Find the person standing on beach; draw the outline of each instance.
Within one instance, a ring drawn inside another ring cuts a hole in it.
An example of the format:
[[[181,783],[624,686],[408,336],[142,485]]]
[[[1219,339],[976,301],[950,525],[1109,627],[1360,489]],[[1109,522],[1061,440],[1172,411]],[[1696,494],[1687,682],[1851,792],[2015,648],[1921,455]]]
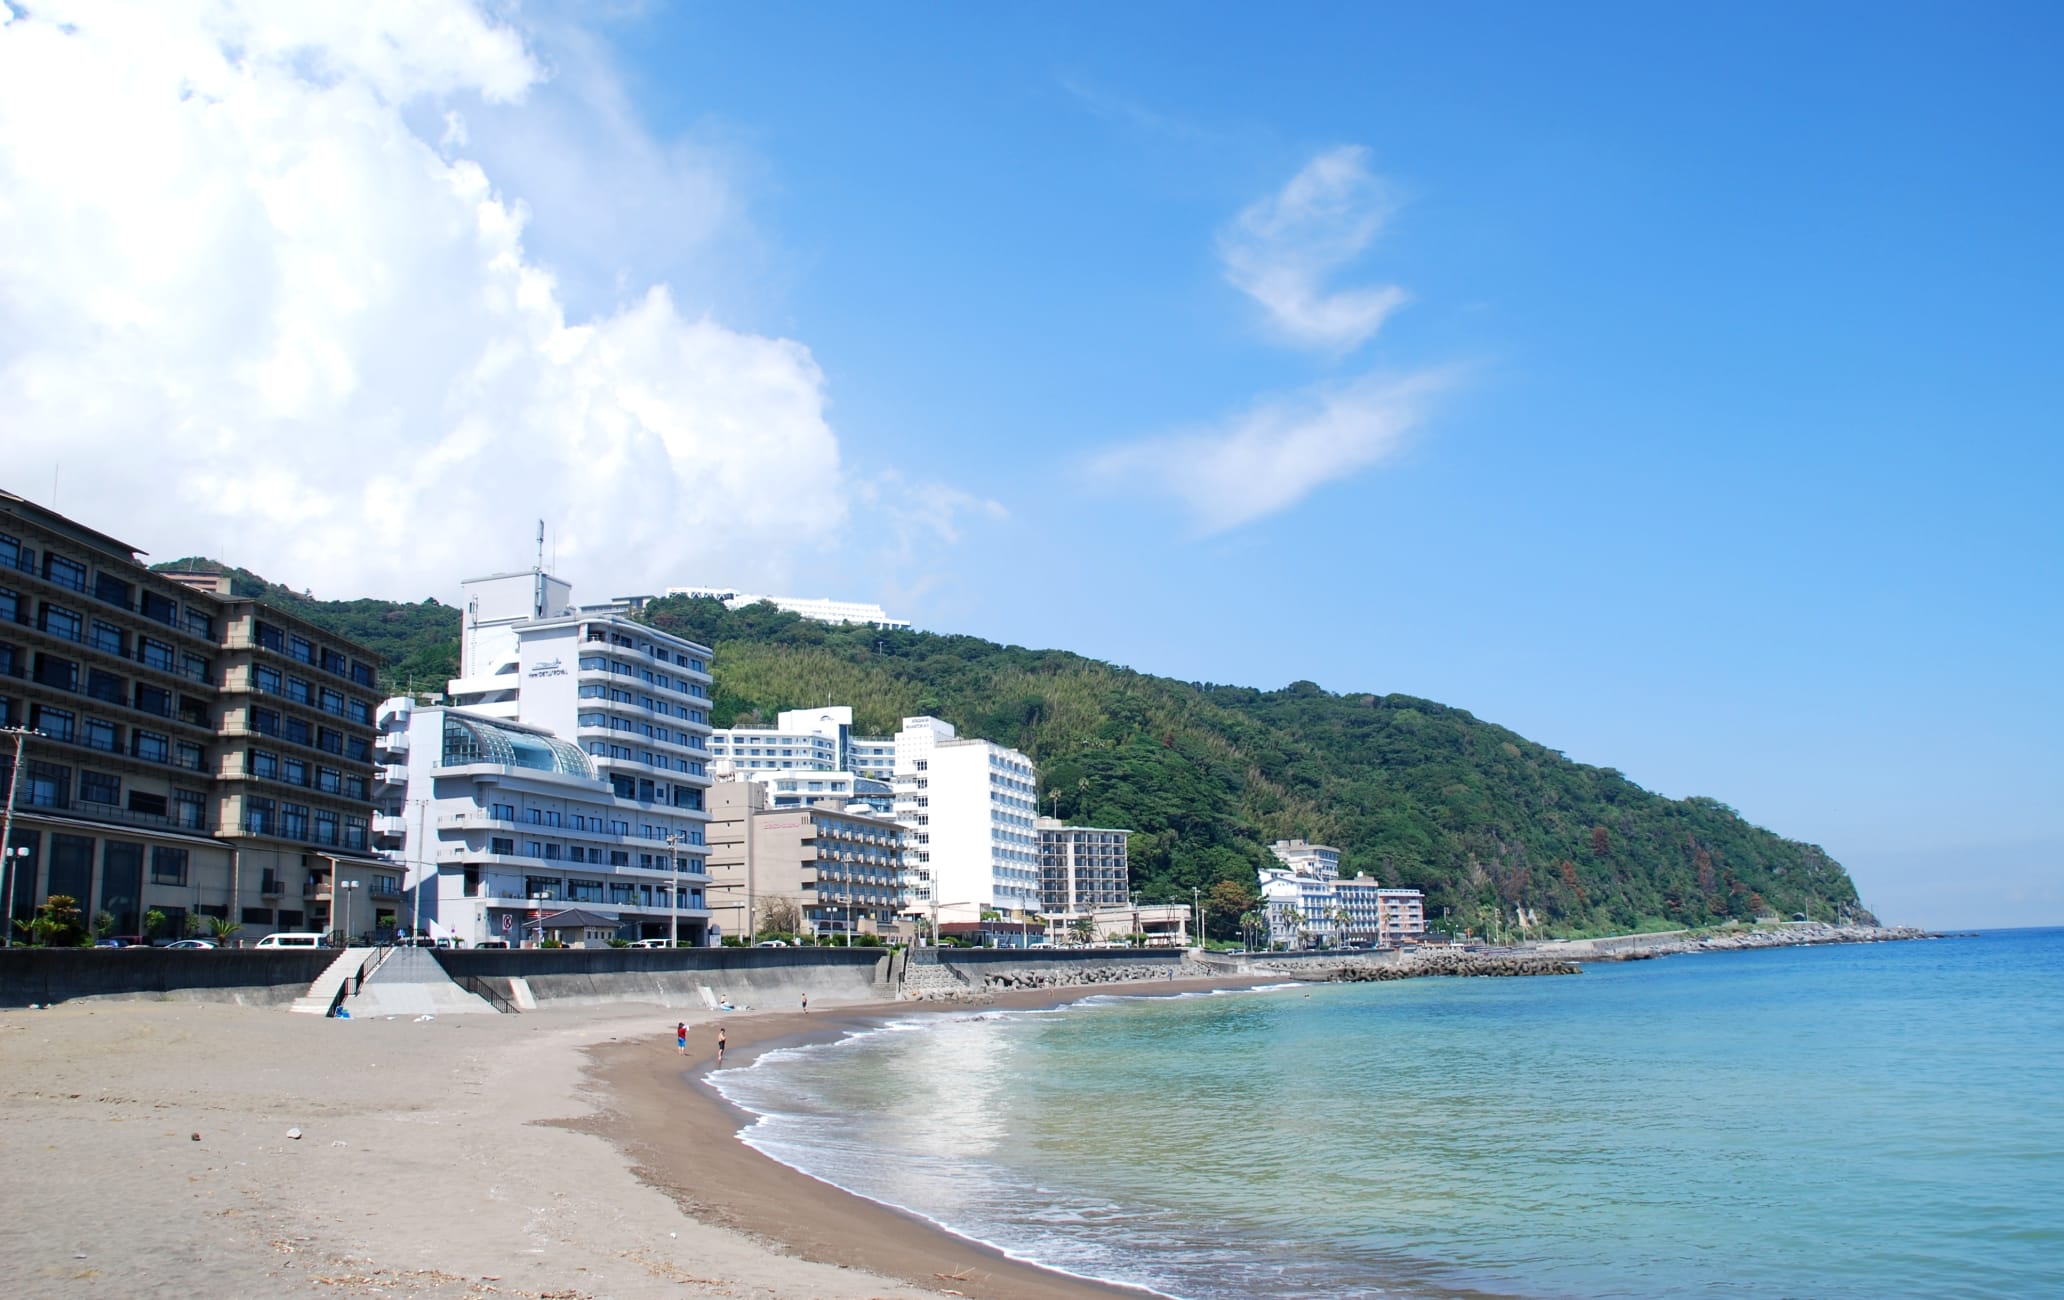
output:
[[[675,1031],[677,1043],[677,1052],[685,1056],[687,1039],[687,1029],[684,1022],[678,1022]]]
[[[803,1013],[807,1014],[808,1010],[808,996],[806,991],[801,996],[801,1009]]]
[[[720,1066],[723,1062],[727,1042],[725,1029],[720,1025],[717,1030],[716,1043],[716,1054],[715,1063]]]

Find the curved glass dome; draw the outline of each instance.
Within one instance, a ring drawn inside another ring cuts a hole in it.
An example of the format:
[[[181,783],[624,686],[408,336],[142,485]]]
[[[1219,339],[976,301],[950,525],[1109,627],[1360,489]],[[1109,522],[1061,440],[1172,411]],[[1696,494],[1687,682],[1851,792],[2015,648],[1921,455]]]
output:
[[[455,766],[480,763],[555,772],[588,780],[596,779],[586,756],[574,745],[549,736],[504,728],[488,720],[449,713],[445,714],[441,766]]]

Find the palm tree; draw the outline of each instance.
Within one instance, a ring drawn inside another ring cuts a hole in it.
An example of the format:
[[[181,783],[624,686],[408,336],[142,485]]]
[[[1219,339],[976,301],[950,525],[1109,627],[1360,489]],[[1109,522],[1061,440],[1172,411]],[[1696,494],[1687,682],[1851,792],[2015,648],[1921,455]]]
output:
[[[211,917],[207,917],[207,928],[211,937],[222,946],[229,946],[232,939],[241,929],[241,923],[227,917]]]

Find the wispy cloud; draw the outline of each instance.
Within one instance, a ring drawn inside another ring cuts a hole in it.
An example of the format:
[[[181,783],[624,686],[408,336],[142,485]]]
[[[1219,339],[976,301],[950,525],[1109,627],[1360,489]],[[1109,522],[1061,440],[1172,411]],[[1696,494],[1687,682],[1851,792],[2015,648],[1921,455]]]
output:
[[[1325,483],[1356,473],[1393,455],[1420,421],[1430,400],[1453,381],[1453,371],[1432,371],[1406,376],[1369,375],[1344,383],[1319,385],[1293,394],[1271,396],[1215,427],[1136,442],[1107,451],[1093,460],[1092,471],[1107,488],[1144,489],[1175,498],[1189,513],[1200,535],[1222,532],[1290,507]]]
[[[1328,281],[1367,249],[1396,207],[1383,182],[1368,169],[1366,148],[1344,145],[1317,155],[1278,192],[1245,208],[1219,238],[1219,250],[1228,280],[1266,309],[1270,329],[1293,344],[1345,354],[1364,343],[1409,296],[1395,284],[1328,288]]]

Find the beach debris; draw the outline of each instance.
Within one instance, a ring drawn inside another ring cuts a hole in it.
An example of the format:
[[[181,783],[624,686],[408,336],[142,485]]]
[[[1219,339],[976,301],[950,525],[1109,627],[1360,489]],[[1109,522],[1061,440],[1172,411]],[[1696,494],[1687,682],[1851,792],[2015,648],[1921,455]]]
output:
[[[436,1018],[431,1014],[423,1014],[415,1018],[414,1023],[422,1023],[432,1021]]]
[[[198,1131],[191,1133],[190,1140],[194,1142],[199,1142],[203,1139]]]
[[[333,1140],[331,1144],[332,1148],[340,1148],[347,1147],[348,1143],[343,1140]]]
[[[299,1141],[303,1135],[302,1130],[298,1127],[293,1127],[287,1131],[286,1135],[287,1139]]]

